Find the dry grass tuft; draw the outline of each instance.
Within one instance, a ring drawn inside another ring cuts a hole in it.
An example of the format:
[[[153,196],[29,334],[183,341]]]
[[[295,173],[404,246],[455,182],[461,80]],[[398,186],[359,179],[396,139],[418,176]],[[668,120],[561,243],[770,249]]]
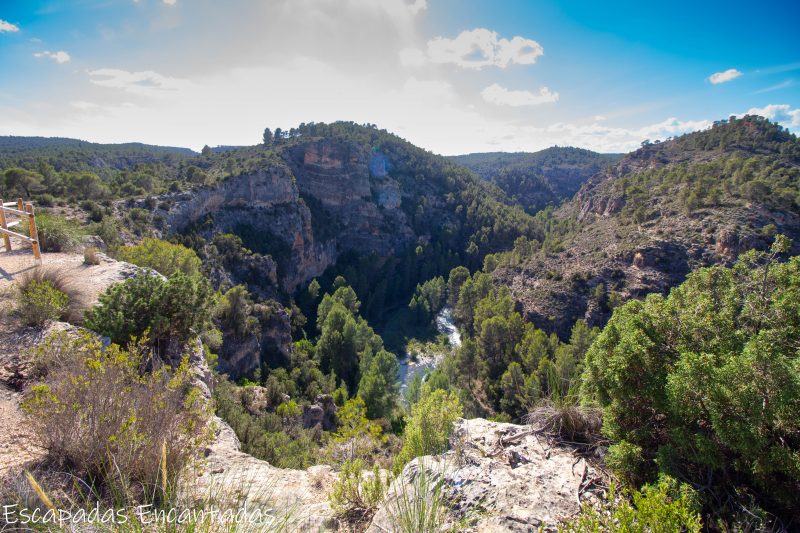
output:
[[[98,253],[98,249],[95,247],[87,247],[84,251],[84,263],[87,265],[95,266],[100,264],[100,258]]]
[[[600,432],[602,425],[602,411],[596,408],[573,405],[556,406],[552,404],[546,403],[537,407],[524,418],[526,422],[535,428],[535,431],[557,436],[566,441],[574,443],[593,444],[603,440]]]
[[[84,311],[89,307],[89,299],[85,292],[80,289],[73,276],[61,267],[40,266],[21,275],[16,284],[21,294],[29,287],[32,282],[49,282],[57,290],[65,294],[68,298],[68,305],[60,319],[73,324],[82,324]]]

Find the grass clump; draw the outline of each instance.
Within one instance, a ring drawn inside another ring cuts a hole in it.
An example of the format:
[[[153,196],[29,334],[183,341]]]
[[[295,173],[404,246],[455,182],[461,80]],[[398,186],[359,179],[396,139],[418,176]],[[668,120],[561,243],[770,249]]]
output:
[[[447,499],[444,472],[436,472],[429,468],[420,460],[413,471],[409,472],[411,479],[407,484],[403,477],[398,477],[394,484],[391,495],[387,497],[386,504],[387,517],[393,531],[399,533],[437,533],[445,531],[460,531],[463,527],[446,527],[449,509]],[[468,517],[459,522],[458,526],[467,526]]]
[[[36,215],[36,223],[38,236],[41,249],[44,252],[64,252],[72,250],[80,243],[84,233],[77,222],[58,215],[46,212],[42,212]],[[28,234],[27,220],[23,222],[24,229]]]
[[[50,320],[58,319],[67,310],[69,303],[68,296],[54,287],[50,281],[46,280],[41,281],[33,280],[21,292],[19,303],[19,312],[26,324],[33,326],[41,325]]]
[[[92,266],[100,265],[99,250],[95,247],[87,247],[84,251],[84,264]]]
[[[19,292],[17,310],[19,315],[26,324],[34,326],[42,325],[49,320],[64,320],[71,323],[81,323],[83,312],[87,304],[85,294],[77,288],[72,277],[62,269],[49,267],[38,267],[20,276],[17,287]]]

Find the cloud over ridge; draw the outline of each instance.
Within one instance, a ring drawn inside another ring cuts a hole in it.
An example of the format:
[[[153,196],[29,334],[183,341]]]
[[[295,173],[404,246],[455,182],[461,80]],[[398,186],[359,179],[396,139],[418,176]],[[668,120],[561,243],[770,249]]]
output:
[[[534,106],[546,103],[552,103],[557,102],[559,98],[559,94],[550,90],[548,87],[541,87],[536,93],[523,90],[509,90],[496,83],[485,88],[480,94],[486,102],[497,105],[515,107]]]

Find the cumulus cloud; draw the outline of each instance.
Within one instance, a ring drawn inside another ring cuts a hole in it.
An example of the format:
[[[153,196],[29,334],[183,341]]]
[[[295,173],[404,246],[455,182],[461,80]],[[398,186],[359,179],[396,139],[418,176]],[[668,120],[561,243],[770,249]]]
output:
[[[133,93],[152,96],[177,91],[189,84],[186,80],[165,76],[153,71],[146,71],[132,72],[120,69],[108,68],[103,68],[89,71],[90,82],[99,86],[119,89]]]
[[[55,52],[46,51],[34,53],[34,57],[39,58],[47,58],[52,60],[59,64],[68,63],[71,59],[70,55],[62,50]]]
[[[480,94],[486,102],[497,105],[517,107],[528,106],[535,106],[540,104],[557,102],[559,98],[559,94],[550,90],[548,87],[542,87],[535,93],[523,90],[509,90],[495,83],[485,88]]]
[[[732,68],[725,71],[712,74],[708,79],[712,84],[719,84],[727,82],[739,77],[742,76],[742,72],[734,68]]]
[[[751,108],[744,114],[762,116],[787,128],[793,129],[800,128],[800,108],[793,109],[789,104],[771,104],[761,108]]]
[[[0,19],[0,32],[17,32],[19,31],[19,27],[11,23],[4,20]]]
[[[535,133],[549,140],[551,144],[578,146],[602,152],[626,152],[637,148],[642,141],[646,139],[657,140],[709,128],[713,122],[709,120],[689,120],[685,121],[674,118],[669,118],[660,122],[632,128],[616,127],[608,126],[595,123],[591,124],[556,123],[544,128],[539,128]],[[528,133],[533,134],[533,130]]]
[[[495,66],[503,69],[510,64],[531,65],[544,53],[541,45],[534,40],[516,36],[511,39],[500,38],[496,32],[483,28],[463,31],[453,39],[438,37],[427,42],[427,52],[418,51],[417,57],[423,53],[430,62],[444,64],[454,64],[461,67],[479,70],[488,66]]]
[[[175,5],[177,2],[177,0],[163,0],[163,3],[169,5]]]

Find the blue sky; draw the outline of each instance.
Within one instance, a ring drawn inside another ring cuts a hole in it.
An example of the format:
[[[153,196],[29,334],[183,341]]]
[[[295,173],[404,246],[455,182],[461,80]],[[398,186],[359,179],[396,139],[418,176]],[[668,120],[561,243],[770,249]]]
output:
[[[554,145],[574,145],[602,151],[628,151],[645,139],[659,139],[708,126],[714,120],[748,112],[762,114],[800,133],[800,2],[640,2],[469,0],[58,0],[0,0],[0,134],[66,136],[102,142],[136,141],[184,146],[257,143],[264,126],[288,128],[301,122],[343,120],[375,123],[437,153],[449,154],[482,151],[531,151]]]

